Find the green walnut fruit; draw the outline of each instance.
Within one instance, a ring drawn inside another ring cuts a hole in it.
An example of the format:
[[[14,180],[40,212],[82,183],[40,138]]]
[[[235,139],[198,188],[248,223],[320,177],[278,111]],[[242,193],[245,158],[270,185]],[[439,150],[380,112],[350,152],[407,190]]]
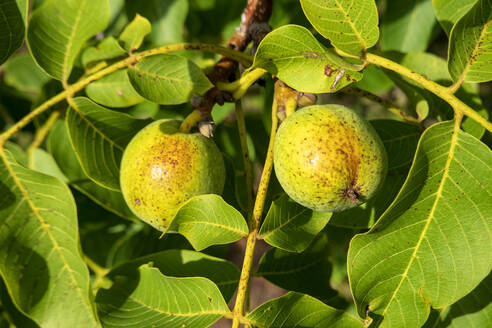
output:
[[[198,133],[183,133],[179,131],[180,122],[175,120],[159,120],[148,125],[133,137],[123,153],[120,170],[120,184],[122,193],[127,204],[135,215],[159,230],[166,231],[181,205],[193,196],[204,194],[221,194],[224,186],[225,178],[225,169],[222,155],[214,142]]]
[[[311,209],[319,211],[342,211],[357,206],[371,198],[378,190],[382,184],[387,170],[387,156],[382,142],[372,126],[350,109],[339,105],[317,105],[300,109],[290,116],[280,125],[274,145],[274,166],[277,178],[286,193],[296,202]]]

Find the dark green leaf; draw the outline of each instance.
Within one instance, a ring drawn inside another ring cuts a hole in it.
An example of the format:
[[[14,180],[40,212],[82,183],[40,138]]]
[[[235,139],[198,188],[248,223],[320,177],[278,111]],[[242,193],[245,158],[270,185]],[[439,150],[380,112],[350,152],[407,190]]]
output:
[[[333,213],[316,212],[302,206],[291,200],[286,194],[273,202],[261,227],[259,234],[259,238],[263,239],[268,243],[273,246],[287,251],[300,253],[305,250],[316,236],[326,225]]]
[[[252,68],[262,68],[279,78],[293,88],[300,91],[317,93],[328,92],[334,92],[362,78],[362,74],[356,71],[357,67],[347,62],[336,54],[333,49],[328,49],[318,42],[314,36],[305,28],[297,25],[285,25],[271,32],[262,40],[257,50]],[[339,82],[335,82],[338,76]]]
[[[171,249],[138,258],[115,267],[108,275],[111,279],[121,275],[135,275],[142,264],[152,262],[154,267],[158,268],[164,275],[176,277],[187,277],[198,276],[207,278],[214,282],[220,289],[226,300],[230,299],[236,289],[239,279],[240,272],[235,265],[225,260],[190,250],[185,250]]]
[[[19,8],[19,7],[15,0],[3,0],[0,4],[0,64],[6,61],[10,55],[16,51],[23,43],[25,31],[25,24],[21,12],[25,8]]]
[[[98,327],[99,325],[92,306],[89,294],[89,275],[80,253],[80,246],[78,242],[77,221],[75,203],[68,187],[57,179],[22,167],[16,162],[8,151],[2,149],[0,163],[0,246],[0,272],[8,289],[13,302],[20,310],[41,326],[56,326],[63,320],[63,325],[73,326]],[[64,318],[59,317],[62,312]]]
[[[378,20],[378,14],[375,2],[374,0],[360,0],[356,1],[348,0],[327,0],[323,1],[313,0],[301,0],[301,4],[304,12],[309,21],[321,35],[330,40],[333,46],[347,53],[354,55],[360,55],[377,42],[379,37]]]
[[[417,52],[426,50],[435,35],[434,30],[435,30],[436,22],[432,6],[432,0],[394,0],[388,2],[384,18],[381,25],[381,48],[385,51],[393,50],[403,52]]]
[[[128,51],[132,51],[138,49],[141,45],[145,36],[151,32],[151,24],[146,18],[136,14],[135,18],[129,24],[123,31],[119,37],[119,39],[122,43],[124,48]]]
[[[44,4],[35,10],[31,16],[28,27],[27,39],[30,50],[36,62],[51,76],[59,80],[67,81],[72,70],[75,59],[85,41],[95,34],[102,31],[107,25],[109,20],[109,6],[107,0],[47,0]]]
[[[119,70],[91,83],[85,89],[88,96],[94,101],[104,106],[113,107],[129,107],[144,101],[144,100],[135,90],[130,82],[126,70]]]
[[[351,315],[339,310],[333,308],[310,296],[294,292],[291,292],[279,298],[266,302],[246,316],[253,326],[279,328],[301,327],[320,328],[324,327],[337,328],[360,328],[364,327],[361,321]]]
[[[332,266],[328,259],[329,255],[329,242],[326,235],[322,235],[308,248],[302,254],[295,254],[278,249],[271,249],[262,256],[257,272],[257,275],[261,276],[273,283],[287,290],[305,293],[324,301],[328,300],[336,295],[336,291],[331,288],[330,283],[330,278],[332,270]]]
[[[359,315],[365,316],[367,306],[382,322],[382,327],[399,326],[404,322],[404,327],[421,327],[426,321],[430,306],[438,308],[450,305],[473,290],[490,272],[492,254],[489,250],[492,242],[490,233],[492,221],[487,219],[492,216],[492,166],[492,152],[481,142],[456,128],[453,122],[444,122],[434,125],[425,131],[420,140],[415,158],[404,186],[392,204],[368,233],[359,235],[352,239],[348,256],[348,270],[351,287]]]
[[[473,5],[476,0],[432,0],[433,5],[435,14],[439,22],[446,33],[449,37],[449,35],[453,26]]]
[[[480,82],[484,82],[492,80],[492,0],[478,0],[472,8],[456,23],[451,32],[448,55],[448,68],[453,81]]]
[[[149,123],[149,121],[137,120],[126,114],[106,109],[96,104],[87,98],[81,97],[73,98],[73,105],[68,109],[66,120],[70,139],[78,159],[86,175],[94,181],[104,187],[118,191],[119,189],[119,166],[124,148],[133,136],[136,133]]]
[[[185,236],[196,250],[201,250],[213,245],[231,243],[247,236],[248,232],[248,227],[244,218],[236,209],[226,203],[220,196],[212,194],[207,194],[193,197],[181,206],[178,212],[173,220],[169,229],[172,231],[176,231]]]
[[[137,64],[128,69],[130,80],[135,89],[140,95],[149,100],[161,104],[179,104],[187,102],[192,96],[204,93],[213,86],[197,65],[185,58],[176,55],[162,54],[144,58]]]
[[[140,327],[144,324],[148,326],[173,327],[180,328],[184,327],[193,328],[207,327],[229,311],[225,302],[216,285],[206,278],[182,278],[168,277],[162,274],[157,268],[153,268],[148,265],[142,265],[139,269],[139,278],[135,280],[128,278],[120,278],[110,290],[100,290],[96,298],[100,317],[105,327]]]

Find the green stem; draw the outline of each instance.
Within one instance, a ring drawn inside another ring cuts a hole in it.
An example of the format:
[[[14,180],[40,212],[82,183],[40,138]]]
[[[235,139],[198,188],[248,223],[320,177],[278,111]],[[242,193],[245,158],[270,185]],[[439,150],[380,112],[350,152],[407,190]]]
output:
[[[277,110],[277,102],[274,98],[272,109],[272,129],[265,162],[254,206],[250,230],[247,240],[246,248],[242,268],[236,301],[233,311],[234,315],[232,328],[238,328],[240,323],[239,318],[244,316],[244,306],[253,263],[253,257],[262,214],[273,166],[273,147],[278,125]]]
[[[235,104],[236,119],[237,123],[240,140],[243,162],[245,173],[247,196],[248,203],[247,209],[248,219],[252,213],[253,205],[253,188],[252,184],[253,180],[252,168],[248,149],[247,140],[247,133],[246,129],[244,112],[242,106],[241,100],[237,100]]]
[[[183,120],[179,128],[180,132],[186,133],[188,132],[195,126],[199,123],[202,118],[202,112],[199,112],[201,111],[195,109]]]
[[[341,90],[343,92],[349,94],[357,95],[368,99],[381,105],[387,109],[394,114],[401,117],[404,120],[411,123],[420,124],[418,120],[407,113],[390,102],[374,94],[364,90],[354,87],[348,87]]]
[[[235,100],[242,98],[251,85],[265,74],[267,71],[261,68],[256,68],[250,71],[246,71],[239,79],[235,81],[230,83],[218,82],[217,87],[219,90],[231,92]]]
[[[87,86],[88,84],[116,71],[137,63],[142,59],[149,56],[183,50],[196,50],[217,53],[235,60],[247,66],[252,62],[252,56],[227,48],[214,45],[198,43],[184,43],[172,45],[164,46],[136,53],[112,65],[100,70],[89,76],[84,78],[72,85],[67,86],[66,90],[51,98],[24,117],[6,131],[0,135],[0,151],[8,139],[29,123],[36,117],[57,103],[69,96],[73,95]]]
[[[419,84],[425,88],[450,104],[454,110],[467,116],[474,120],[492,133],[492,123],[488,121],[467,105],[454,96],[454,90],[442,86],[417,73],[416,73],[405,67],[385,58],[373,54],[367,53],[365,59],[368,63],[377,65],[393,71],[402,75]]]

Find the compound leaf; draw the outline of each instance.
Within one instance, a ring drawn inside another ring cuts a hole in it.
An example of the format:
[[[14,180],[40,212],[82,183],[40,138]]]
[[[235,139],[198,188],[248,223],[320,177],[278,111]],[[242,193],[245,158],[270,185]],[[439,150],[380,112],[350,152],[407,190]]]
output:
[[[67,81],[72,70],[74,62],[82,46],[90,37],[103,30],[109,22],[109,5],[107,0],[47,0],[43,5],[37,8],[31,16],[28,26],[27,39],[29,48],[36,62],[52,77],[59,80]]]
[[[142,128],[150,122],[146,120],[137,120],[126,114],[109,110],[96,104],[87,98],[83,97],[78,97],[73,99],[73,105],[68,109],[66,119],[70,140],[80,163],[86,175],[94,181],[102,186],[112,190],[119,191],[119,166],[124,148],[133,136]]]
[[[119,108],[117,107],[127,107],[135,105],[145,100],[135,91],[127,75],[127,70],[119,70],[91,83],[85,89],[88,96],[94,101],[104,106]]]
[[[96,298],[100,317],[105,327],[131,327],[154,326],[174,328],[198,328],[207,327],[224,315],[230,312],[217,286],[209,280],[201,277],[187,278],[166,277],[156,268],[144,264],[138,269],[139,275],[138,279],[122,277],[115,282],[110,290],[100,290]]]
[[[377,42],[379,37],[378,20],[378,14],[376,5],[374,0],[360,0],[356,1],[350,0],[301,0],[302,9],[310,22],[321,35],[330,40],[333,46],[347,53],[354,55],[360,55]]]
[[[492,80],[492,0],[478,0],[472,8],[456,23],[451,32],[448,54],[448,68],[453,81],[480,82],[484,82]]]
[[[285,194],[273,202],[261,227],[259,234],[259,238],[264,240],[269,244],[287,251],[294,252],[301,252],[305,250],[317,235],[326,225],[333,213],[325,212],[316,212],[300,205],[293,201]]]
[[[169,230],[178,232],[187,238],[193,247],[197,250],[202,250],[212,245],[221,244],[228,244],[247,236],[248,232],[248,227],[245,220],[239,211],[225,202],[220,196],[212,194],[207,194],[193,197],[180,207],[178,212],[172,222]]]
[[[164,275],[176,277],[189,277],[196,276],[208,278],[216,284],[223,294],[225,299],[229,300],[233,295],[239,280],[240,273],[237,267],[232,263],[222,259],[194,251],[190,250],[174,249],[170,249],[144,256],[118,266],[112,269],[108,276],[113,279],[119,275],[133,275],[138,271],[138,267],[147,263],[152,262],[154,267],[158,268]]]
[[[143,97],[155,103],[170,105],[171,104],[179,104],[187,102],[192,96],[204,93],[213,86],[198,66],[194,63],[186,58],[175,55],[166,54],[162,54],[144,58],[136,65],[129,67],[128,74],[131,82],[136,91]]]
[[[360,315],[364,316],[367,308],[381,320],[381,327],[420,327],[425,323],[431,306],[439,308],[452,304],[473,290],[491,271],[491,235],[492,221],[487,219],[492,216],[492,153],[489,148],[473,137],[463,132],[451,121],[436,124],[425,131],[420,140],[412,167],[405,183],[395,200],[369,232],[358,235],[352,239],[348,255],[348,271],[351,288]]]
[[[24,168],[17,163],[9,151],[0,149],[0,234],[0,274],[6,285],[13,302],[20,310],[41,326],[71,326],[98,327],[99,325],[91,303],[89,273],[81,257],[77,225],[77,215],[73,196],[66,185],[54,177]]]
[[[362,74],[356,71],[357,67],[347,62],[336,54],[332,49],[328,49],[321,45],[311,33],[306,28],[296,25],[285,25],[267,34],[258,47],[252,68],[262,68],[274,75],[293,88],[300,91],[317,93],[328,92],[334,92],[362,78]]]
[[[316,299],[310,296],[294,292],[291,292],[279,298],[266,302],[247,315],[247,319],[255,326],[262,327],[289,328],[287,327],[305,327],[320,328],[324,327],[337,328],[360,328],[364,327],[361,321],[349,314],[331,307]]]

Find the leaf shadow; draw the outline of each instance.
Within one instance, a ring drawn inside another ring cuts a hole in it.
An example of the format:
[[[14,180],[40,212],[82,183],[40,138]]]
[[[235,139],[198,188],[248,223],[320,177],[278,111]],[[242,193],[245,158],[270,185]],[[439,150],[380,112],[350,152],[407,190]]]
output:
[[[4,182],[0,181],[0,195],[2,195],[0,199],[0,210],[6,209],[10,206],[15,203],[16,197],[14,193],[12,193],[10,189]],[[0,224],[4,224],[5,217],[0,220]]]

